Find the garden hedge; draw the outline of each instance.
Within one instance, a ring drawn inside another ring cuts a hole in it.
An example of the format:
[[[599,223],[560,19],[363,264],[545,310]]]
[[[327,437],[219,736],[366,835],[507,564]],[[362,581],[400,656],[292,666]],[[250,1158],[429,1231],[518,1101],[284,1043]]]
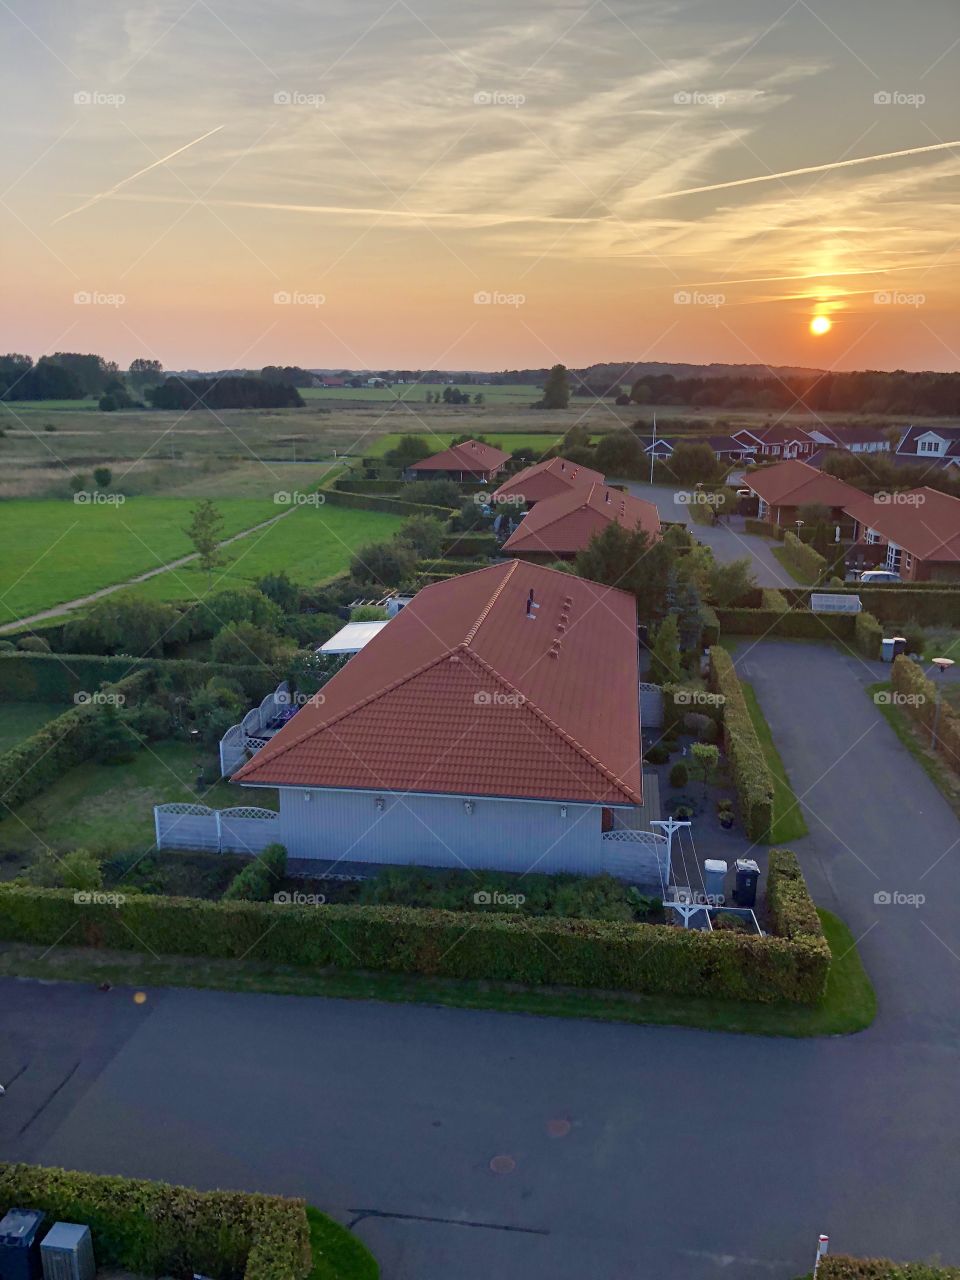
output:
[[[850,594],[859,596],[863,607],[883,623],[905,624],[912,621],[921,626],[960,626],[960,590],[948,588],[942,585],[922,584],[869,586],[853,583],[830,590],[838,594]],[[801,606],[808,605],[810,591],[801,588],[794,592],[786,591],[785,595]]]
[[[891,684],[894,691],[909,701],[901,702],[900,708],[932,735],[935,719],[937,728],[936,749],[943,756],[946,763],[954,772],[960,772],[960,718],[948,702],[943,701],[937,717],[938,688],[934,681],[926,676],[919,665],[903,655],[899,655],[894,662],[891,671]]]
[[[773,819],[774,782],[751,718],[731,655],[718,646],[710,648],[710,683],[713,690],[722,696],[723,746],[730,762],[745,827],[751,840],[763,841],[768,835]]]
[[[444,521],[448,520],[453,513],[452,509],[439,506],[414,503],[387,495],[367,494],[352,490],[348,491],[330,488],[322,490],[326,504],[387,513],[408,517],[416,515],[432,515]]]
[[[457,558],[489,557],[496,554],[499,546],[496,536],[491,532],[464,531],[448,537],[444,542],[441,549],[443,556]]]
[[[418,572],[432,573],[450,575],[458,575],[468,573],[480,568],[487,567],[487,562],[482,560],[471,560],[464,558],[453,559],[424,557],[419,560],[416,567]]]
[[[339,477],[334,483],[334,490],[345,491],[368,495],[398,494],[403,486],[403,481],[398,478],[392,479],[385,478],[369,479],[350,475]]]
[[[918,1262],[897,1263],[887,1259],[856,1258],[844,1255],[827,1255],[820,1260],[816,1280],[960,1280],[960,1268],[941,1266]]]
[[[761,588],[761,608],[780,613],[786,613],[789,607],[783,593],[777,589],[771,588]]]
[[[719,617],[714,607],[703,602],[700,609],[701,631],[701,647],[708,648],[719,643],[721,631]]]
[[[790,568],[799,575],[813,582],[818,582],[822,577],[827,566],[827,560],[811,546],[807,545],[794,533],[788,531],[784,533],[783,544],[784,558]]]
[[[856,616],[851,614],[817,614],[801,609],[792,609],[785,613],[770,609],[721,608],[717,610],[723,634],[734,634],[828,640],[835,640],[852,644],[856,639]]]
[[[283,844],[273,843],[245,865],[222,894],[222,901],[267,901],[272,899],[286,873],[287,851]]]
[[[494,913],[475,917],[465,929],[463,913],[391,906],[300,906],[270,902],[227,902],[130,894],[119,907],[95,902],[78,907],[71,890],[49,890],[4,885],[0,887],[0,939],[42,945],[81,945],[197,957],[255,961],[308,967],[403,973],[463,980],[487,980],[763,1002],[815,1003],[823,996],[830,954],[822,940],[809,937],[785,938],[725,931],[709,932],[646,924],[627,924]]]
[[[854,636],[857,649],[865,658],[877,660],[881,657],[883,631],[878,621],[874,615],[866,611],[862,611],[855,616]]]
[[[134,658],[121,655],[111,657],[88,655],[0,653],[0,697],[6,700],[71,703],[79,691],[95,692],[103,684],[117,681],[134,672],[148,671],[158,676],[164,673],[174,676],[185,689],[197,689],[215,676],[238,683],[248,697],[257,702],[275,687],[283,676],[282,672],[269,670],[263,664],[247,666],[213,663],[190,659]]]
[[[777,534],[776,526],[767,521],[748,517],[745,521],[745,532],[747,533],[769,538],[775,538]]]
[[[767,904],[773,930],[778,936],[794,939],[804,937],[823,938],[822,926],[814,904],[808,890],[795,854],[786,850],[773,849],[769,851],[766,891]]]
[[[90,1225],[97,1265],[123,1268],[148,1276],[203,1274],[221,1280],[300,1280],[310,1275],[312,1264],[308,1221],[303,1201],[259,1194],[224,1191],[205,1192],[163,1183],[19,1164],[0,1164],[0,1216],[15,1205],[42,1209],[53,1219]]]

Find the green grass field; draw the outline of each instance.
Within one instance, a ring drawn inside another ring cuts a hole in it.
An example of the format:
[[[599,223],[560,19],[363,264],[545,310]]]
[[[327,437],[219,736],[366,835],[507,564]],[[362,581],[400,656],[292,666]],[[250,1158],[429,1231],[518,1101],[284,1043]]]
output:
[[[425,404],[427,394],[442,394],[447,384],[423,382],[382,388],[301,388],[300,392],[305,401],[331,402],[356,401],[380,403],[395,401],[421,402]],[[484,398],[483,405],[528,407],[540,398],[543,389],[533,385],[514,384],[498,386],[490,385],[470,385],[463,383],[458,385],[461,391],[472,396],[482,394]]]
[[[196,503],[183,499],[136,498],[119,505],[78,505],[71,501],[16,501],[0,503],[0,542],[9,552],[0,562],[0,622],[8,622],[127,579],[191,552],[191,542],[184,531]],[[222,500],[216,504],[223,517],[225,537],[279,514],[273,501]]]
[[[200,757],[191,743],[165,740],[140,749],[129,763],[113,765],[85,762],[66,772],[55,784],[0,820],[0,853],[6,855],[0,867],[4,878],[9,878],[48,846],[61,853],[81,846],[105,853],[145,850],[154,842],[154,804],[179,801],[204,803],[215,809],[253,803],[266,808],[277,808],[276,792],[265,790],[253,794],[219,781],[199,796],[195,788],[198,765],[202,758],[207,782],[216,777],[212,757]]]
[[[45,724],[69,708],[69,705],[37,702],[0,702],[0,753],[18,744],[38,730]]]
[[[363,544],[390,539],[403,522],[402,517],[347,508],[301,506],[278,523],[222,549],[223,565],[213,573],[209,588],[215,592],[233,586],[248,586],[268,572],[284,569],[290,578],[301,584],[317,584],[336,576],[348,568],[353,552]],[[199,568],[189,565],[160,575],[128,589],[129,593],[155,600],[187,600],[204,596],[208,590],[208,575]],[[285,508],[272,508],[274,514]]]

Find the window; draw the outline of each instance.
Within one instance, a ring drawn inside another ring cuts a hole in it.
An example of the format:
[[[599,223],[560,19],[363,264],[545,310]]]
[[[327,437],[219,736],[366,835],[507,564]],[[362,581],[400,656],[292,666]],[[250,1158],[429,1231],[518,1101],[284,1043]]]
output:
[[[901,549],[893,543],[889,543],[888,546],[886,560],[886,568],[891,571],[898,572],[900,568],[901,554]]]
[[[908,553],[904,551],[902,558],[902,568],[904,572],[911,572],[913,565],[913,557]]]
[[[932,453],[940,453],[942,446],[942,441],[938,437],[918,440],[918,452],[927,454]]]

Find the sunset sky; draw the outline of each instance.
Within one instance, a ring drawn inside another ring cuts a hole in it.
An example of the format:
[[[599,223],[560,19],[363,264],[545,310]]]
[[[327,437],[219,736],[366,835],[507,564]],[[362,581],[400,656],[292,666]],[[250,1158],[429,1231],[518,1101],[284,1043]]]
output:
[[[135,5],[97,0],[4,0],[0,7],[4,70],[2,238],[4,351],[96,350],[125,364],[138,355],[160,359],[167,368],[257,367],[278,361],[314,367],[495,369],[614,360],[770,363],[842,368],[960,369],[960,11],[955,0],[814,0],[600,0],[579,4],[424,0],[158,0]],[[833,321],[822,337],[809,332],[817,313]],[[817,172],[743,183],[812,166]]]

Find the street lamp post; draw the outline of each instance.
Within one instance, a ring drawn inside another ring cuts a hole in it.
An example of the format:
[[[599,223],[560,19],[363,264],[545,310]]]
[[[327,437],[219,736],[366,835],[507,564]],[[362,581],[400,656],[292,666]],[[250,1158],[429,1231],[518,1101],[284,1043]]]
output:
[[[931,749],[936,749],[938,729],[942,696],[942,686],[938,682],[936,689],[935,711],[931,736]],[[954,664],[954,660],[944,657],[933,658],[932,663],[943,676]]]

